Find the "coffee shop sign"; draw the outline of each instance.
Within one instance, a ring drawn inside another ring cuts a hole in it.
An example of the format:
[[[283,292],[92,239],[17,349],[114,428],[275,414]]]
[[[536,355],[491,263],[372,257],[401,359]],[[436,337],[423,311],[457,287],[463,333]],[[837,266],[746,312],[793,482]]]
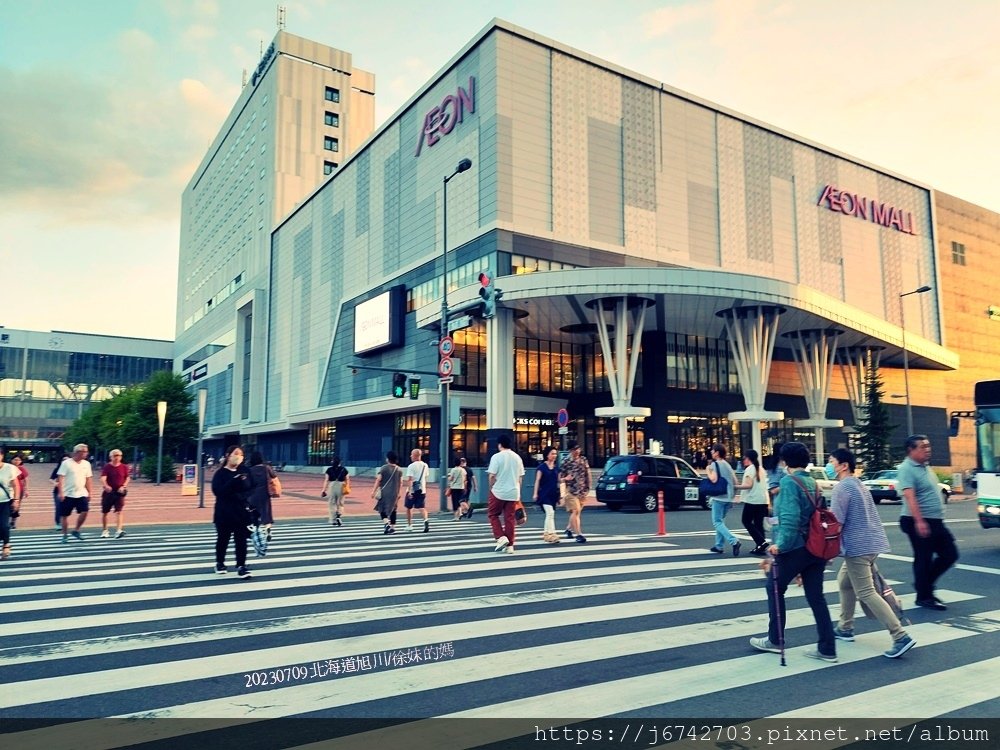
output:
[[[912,212],[905,212],[898,208],[857,194],[841,190],[832,185],[826,185],[816,205],[825,205],[829,210],[871,221],[887,228],[892,228],[907,234],[916,235],[914,219]]]
[[[426,113],[417,146],[415,156],[420,156],[424,143],[429,148],[434,146],[442,136],[449,134],[458,124],[462,122],[466,113],[475,113],[475,87],[476,79],[470,76],[467,88],[458,87],[456,93],[445,96],[440,105],[435,106]]]

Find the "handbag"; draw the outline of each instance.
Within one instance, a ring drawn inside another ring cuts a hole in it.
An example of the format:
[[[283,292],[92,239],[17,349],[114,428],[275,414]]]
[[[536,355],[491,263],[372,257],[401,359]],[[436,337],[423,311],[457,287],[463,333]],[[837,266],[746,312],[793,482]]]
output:
[[[271,498],[280,498],[282,493],[282,486],[280,480],[272,470],[269,470],[268,481],[267,479],[268,493]]]
[[[521,501],[517,499],[514,506],[515,507],[514,514],[516,525],[520,526],[525,524],[527,520],[527,512],[525,507]]]
[[[350,495],[351,491],[350,479],[349,476],[345,476],[344,483],[343,481],[342,495],[346,496]]]
[[[699,485],[699,492],[704,495],[711,497],[728,495],[728,481],[720,472],[717,465],[718,462],[714,462],[716,479],[713,481],[707,477],[703,478]]]

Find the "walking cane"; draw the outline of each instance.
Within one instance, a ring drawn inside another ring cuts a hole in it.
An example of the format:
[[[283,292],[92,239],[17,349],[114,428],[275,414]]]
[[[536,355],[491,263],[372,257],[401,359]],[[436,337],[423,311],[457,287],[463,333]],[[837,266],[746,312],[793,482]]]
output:
[[[771,573],[774,592],[775,608],[777,618],[780,655],[780,663],[782,667],[786,666],[784,632],[784,624],[782,618],[782,614],[781,599],[779,593],[777,556],[771,555]]]

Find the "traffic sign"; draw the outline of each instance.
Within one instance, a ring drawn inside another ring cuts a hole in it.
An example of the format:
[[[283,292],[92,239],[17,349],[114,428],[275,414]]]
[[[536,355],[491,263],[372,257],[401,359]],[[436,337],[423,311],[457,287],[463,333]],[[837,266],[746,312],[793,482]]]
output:
[[[454,341],[452,337],[448,336],[445,336],[439,340],[439,352],[443,358],[450,357],[454,350]]]
[[[567,427],[559,427],[558,430],[558,434],[561,435],[567,435],[569,431]]]
[[[557,423],[559,427],[563,428],[567,427],[569,422],[569,417],[568,412],[565,408],[558,410],[557,417]]]
[[[439,361],[438,373],[443,378],[449,378],[452,376],[454,369],[453,361],[448,357],[444,357]]]
[[[470,327],[472,325],[473,319],[471,315],[463,315],[450,320],[448,324],[448,333]]]
[[[439,385],[448,384],[453,382],[454,378],[450,376],[446,377],[440,377],[438,380]]]

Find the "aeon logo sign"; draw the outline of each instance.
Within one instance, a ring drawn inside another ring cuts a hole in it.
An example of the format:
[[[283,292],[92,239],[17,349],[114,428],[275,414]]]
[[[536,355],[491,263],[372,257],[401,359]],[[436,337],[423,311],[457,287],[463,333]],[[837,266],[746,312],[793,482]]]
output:
[[[470,77],[467,88],[458,87],[456,93],[445,96],[440,105],[434,107],[426,113],[417,146],[415,156],[419,156],[426,141],[427,148],[433,147],[439,141],[441,137],[452,132],[457,125],[463,121],[465,113],[475,113],[475,87],[476,81],[475,77]]]
[[[870,220],[887,228],[893,228],[901,232],[912,235],[916,235],[915,226],[912,212],[904,212],[899,208],[853,193],[843,191],[832,185],[826,185],[816,205],[825,204],[829,210],[856,217],[865,220]]]

